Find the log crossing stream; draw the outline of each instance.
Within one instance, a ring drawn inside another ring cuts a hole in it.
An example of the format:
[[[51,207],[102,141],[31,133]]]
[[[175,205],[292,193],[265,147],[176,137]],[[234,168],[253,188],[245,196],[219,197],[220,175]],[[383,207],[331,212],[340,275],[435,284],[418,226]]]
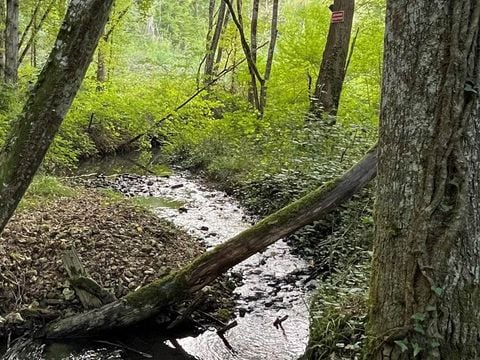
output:
[[[121,338],[122,348],[96,341],[86,341],[70,343],[39,344],[24,351],[24,356],[19,353],[4,359],[67,359],[71,360],[92,359],[140,359],[148,357],[155,359],[242,360],[284,360],[297,359],[304,353],[308,338],[309,317],[307,305],[309,301],[305,283],[307,264],[301,259],[291,254],[289,247],[284,241],[279,241],[264,252],[255,255],[235,267],[232,271],[242,274],[243,284],[236,289],[236,312],[238,325],[225,333],[227,346],[214,330],[208,330],[199,335],[173,340],[153,334],[131,334]],[[250,226],[252,221],[232,197],[214,189],[186,173],[178,172],[168,177],[129,175],[121,175],[107,180],[110,186],[130,197],[137,196],[148,198],[153,210],[159,217],[167,219],[200,239],[209,248],[219,244]],[[275,319],[286,318],[282,329],[274,326]]]

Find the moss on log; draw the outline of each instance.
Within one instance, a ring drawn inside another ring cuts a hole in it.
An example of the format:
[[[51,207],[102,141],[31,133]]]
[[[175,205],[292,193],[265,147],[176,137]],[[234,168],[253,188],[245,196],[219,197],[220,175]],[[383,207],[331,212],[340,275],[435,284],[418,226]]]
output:
[[[304,226],[320,218],[338,207],[365,186],[376,174],[376,163],[377,159],[376,148],[372,148],[361,161],[341,177],[321,187],[264,219],[257,224],[235,236],[223,244],[200,256],[190,264],[175,272],[151,283],[115,302],[79,315],[55,321],[47,325],[38,335],[51,339],[58,338],[84,337],[101,331],[128,326],[158,314],[166,306],[183,301],[194,293],[210,283],[227,270],[258,252],[262,251],[276,241],[294,232]]]

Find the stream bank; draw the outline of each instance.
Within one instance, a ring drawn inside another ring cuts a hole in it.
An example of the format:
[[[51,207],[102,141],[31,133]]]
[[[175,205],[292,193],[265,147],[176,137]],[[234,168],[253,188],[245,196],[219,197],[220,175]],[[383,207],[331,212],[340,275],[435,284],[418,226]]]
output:
[[[214,331],[207,331],[196,337],[189,337],[177,340],[181,347],[190,354],[199,359],[252,359],[296,359],[304,353],[308,337],[309,320],[306,289],[314,287],[312,283],[307,284],[303,283],[308,277],[308,266],[303,260],[291,254],[289,246],[283,241],[279,241],[260,254],[255,255],[233,268],[232,273],[243,278],[243,284],[235,289],[237,325],[226,334],[227,345]],[[202,240],[208,248],[214,247],[249,227],[255,221],[244,213],[240,206],[234,199],[222,192],[214,189],[187,173],[178,172],[164,177],[129,175],[92,179],[89,184],[95,187],[105,187],[117,190],[129,197],[142,196],[146,199],[170,199],[170,203],[178,202],[179,206],[153,206],[159,217],[164,218]],[[274,325],[278,319],[286,319],[280,326]]]
[[[235,303],[238,326],[227,332],[224,342],[212,328],[195,337],[191,334],[175,340],[153,328],[153,332],[136,330],[127,334],[117,334],[107,342],[97,343],[98,339],[75,344],[63,343],[33,344],[25,354],[36,354],[33,359],[95,359],[108,358],[134,359],[139,358],[138,350],[159,359],[179,358],[188,359],[296,359],[304,352],[308,336],[309,319],[304,281],[307,277],[306,262],[292,255],[286,242],[279,242],[263,253],[256,255],[233,270],[232,277],[243,280],[243,284],[236,288],[231,298]],[[200,247],[210,248],[250,226],[253,220],[243,212],[238,203],[224,193],[212,189],[200,181],[183,172],[166,177],[130,175],[85,177],[85,185],[95,188],[93,193],[100,187],[118,190],[128,197],[134,198],[150,208],[161,218],[165,219],[186,230],[199,239]],[[90,206],[84,203],[73,212],[89,214]],[[108,345],[120,342],[129,345],[125,348]],[[178,248],[176,252],[182,254],[193,250]],[[6,355],[5,359],[23,358],[17,356]],[[284,319],[280,326],[273,324],[280,319]],[[125,221],[123,227],[129,227],[130,221]],[[140,263],[139,268],[144,270]]]

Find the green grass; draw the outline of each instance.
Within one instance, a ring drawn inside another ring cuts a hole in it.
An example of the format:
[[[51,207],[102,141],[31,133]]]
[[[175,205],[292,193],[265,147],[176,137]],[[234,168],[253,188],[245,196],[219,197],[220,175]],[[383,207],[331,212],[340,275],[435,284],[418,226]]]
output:
[[[58,178],[51,176],[40,175],[35,177],[24,196],[19,205],[19,209],[26,209],[34,207],[43,202],[52,200],[63,197],[74,197],[79,191],[65,184]]]
[[[119,201],[130,202],[135,206],[141,209],[150,211],[155,208],[166,208],[177,209],[185,205],[184,202],[168,198],[158,197],[151,197],[139,196],[131,198],[125,197],[122,193],[112,189],[99,189],[98,192],[109,200],[114,201]]]

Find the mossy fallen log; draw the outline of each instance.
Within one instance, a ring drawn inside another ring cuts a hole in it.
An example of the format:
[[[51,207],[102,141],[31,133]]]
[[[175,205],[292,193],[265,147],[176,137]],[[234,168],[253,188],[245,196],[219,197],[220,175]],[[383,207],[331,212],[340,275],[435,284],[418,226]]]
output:
[[[234,266],[258,252],[262,251],[274,242],[319,219],[338,207],[360,190],[375,177],[377,156],[375,147],[365,155],[362,160],[341,177],[321,187],[264,219],[255,225],[195,259],[192,263],[127,295],[123,298],[99,308],[71,317],[57,320],[49,324],[36,335],[51,339],[82,337],[110,329],[126,327],[156,315],[166,306],[183,301]]]

